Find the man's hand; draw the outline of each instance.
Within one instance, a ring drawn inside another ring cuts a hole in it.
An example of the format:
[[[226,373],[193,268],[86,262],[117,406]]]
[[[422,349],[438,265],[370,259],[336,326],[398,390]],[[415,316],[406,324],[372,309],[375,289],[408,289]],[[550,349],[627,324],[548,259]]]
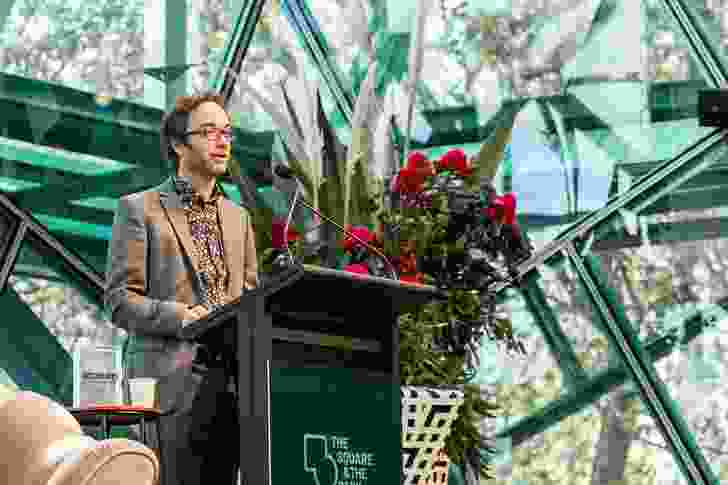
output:
[[[209,314],[209,310],[202,305],[197,305],[193,307],[185,309],[184,313],[183,322],[183,326],[185,326],[193,321],[195,321],[203,318]]]

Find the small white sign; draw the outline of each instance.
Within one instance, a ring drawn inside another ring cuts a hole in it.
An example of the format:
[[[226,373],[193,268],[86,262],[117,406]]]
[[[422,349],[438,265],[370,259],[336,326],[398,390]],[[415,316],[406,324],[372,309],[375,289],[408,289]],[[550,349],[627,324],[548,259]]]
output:
[[[91,345],[77,348],[74,352],[74,407],[85,407],[95,405],[119,404],[122,402],[121,383],[122,372],[120,351],[112,347],[99,347]]]

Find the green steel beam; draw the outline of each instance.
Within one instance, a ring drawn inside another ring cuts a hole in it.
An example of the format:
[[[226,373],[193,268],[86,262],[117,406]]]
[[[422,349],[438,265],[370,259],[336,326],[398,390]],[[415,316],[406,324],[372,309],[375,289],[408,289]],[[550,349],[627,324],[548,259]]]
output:
[[[188,40],[188,21],[190,10],[190,2],[177,0],[164,0],[164,11],[165,23],[164,44],[165,54],[164,61],[166,66],[181,66],[189,63]],[[191,94],[189,90],[189,72],[175,78],[167,79],[164,84],[165,90],[165,104],[168,110],[174,107],[177,97]]]
[[[612,365],[599,372],[587,381],[579,388],[550,403],[537,413],[527,416],[516,423],[498,432],[496,438],[510,438],[512,446],[516,447],[538,434],[542,433],[552,426],[565,419],[580,412],[608,393],[625,383],[629,378],[627,371],[624,367]],[[684,332],[682,340],[677,338],[678,331],[652,339],[645,344],[645,351],[651,361],[656,362],[668,356],[680,346],[687,344],[702,334],[703,330],[713,324],[702,313],[687,319],[684,323]]]
[[[88,238],[84,238],[74,235],[64,235],[56,235],[58,240],[63,246],[72,250],[80,257],[94,270],[99,274],[104,274],[106,269],[106,259],[107,255],[108,241],[104,240],[95,240]],[[46,274],[51,275],[55,279],[61,279],[67,283],[73,283],[69,280],[69,276],[65,271],[54,270],[47,265],[45,258],[33,251],[26,250],[29,248],[23,248],[17,260],[12,274],[17,274],[20,268],[26,272],[39,272],[41,267]]]
[[[692,53],[707,79],[710,86],[716,88],[725,86],[728,81],[728,66],[717,46],[713,45],[705,27],[702,22],[685,0],[660,0],[665,9],[673,18],[690,45]]]
[[[8,372],[19,387],[41,393],[57,401],[68,405],[72,404],[73,375],[72,370],[72,359],[44,324],[19,297],[12,288],[7,287],[0,297],[0,306],[3,310],[3,324],[0,329],[0,365]]]
[[[7,20],[11,13],[15,2],[15,0],[0,0],[0,29],[3,29]]]
[[[19,160],[14,159],[0,158],[0,177],[9,178],[23,182],[45,185],[53,182],[61,180],[65,182],[70,182],[74,177],[74,175],[50,168],[37,166],[25,163]],[[3,143],[0,138],[0,145]]]
[[[565,248],[576,271],[583,283],[594,307],[602,317],[605,323],[606,334],[612,348],[617,352],[628,372],[630,378],[638,390],[643,403],[648,409],[684,475],[690,482],[699,485],[718,485],[719,481],[711,469],[691,433],[675,401],[671,398],[665,385],[658,377],[651,360],[642,347],[632,325],[625,316],[624,311],[614,291],[606,285],[597,262],[592,255],[579,256],[570,242]]]
[[[50,83],[35,79],[0,72],[0,100],[3,104],[3,112],[7,115],[7,110],[13,104],[22,107],[27,113],[33,109],[39,109],[47,113],[55,113],[50,119],[57,119],[60,113],[79,119],[104,124],[111,124],[117,127],[140,131],[157,131],[162,114],[159,109],[132,102],[127,100],[113,99],[110,105],[100,110],[95,98],[95,94],[74,89],[63,85]],[[16,118],[4,121],[18,122]]]
[[[158,184],[170,174],[166,168],[158,167],[139,167],[128,171],[92,176],[78,175],[64,184],[57,184],[18,191],[12,195],[17,204],[25,210],[50,214],[61,213],[67,213],[73,217],[73,210],[78,209],[79,215],[83,214],[83,207],[72,206],[65,208],[61,204],[65,201],[70,201],[101,196],[117,198],[122,195],[144,189]],[[58,217],[66,217],[62,215]]]
[[[648,239],[651,245],[657,246],[671,243],[719,239],[728,237],[728,218],[708,218],[696,220],[671,223],[667,222],[648,224]],[[601,235],[599,240],[592,242],[591,251],[612,251],[628,248],[637,248],[645,245],[644,236],[640,234],[636,235],[627,234],[623,231],[614,230]]]
[[[247,51],[255,33],[265,0],[244,0],[235,22],[233,33],[228,42],[223,57],[223,61],[215,77],[211,79],[211,84],[216,91],[220,92],[227,104],[230,100],[234,92],[236,77],[240,75]]]
[[[103,278],[76,254],[67,248],[55,237],[34,217],[22,210],[5,195],[0,192],[0,209],[7,214],[9,218],[19,221],[27,226],[27,233],[25,241],[32,246],[46,258],[45,264],[63,271],[71,277],[74,284],[92,301],[100,305],[102,301],[104,286]]]
[[[69,220],[70,221],[79,221],[81,224],[93,226],[105,226],[111,228],[113,222],[114,212],[104,209],[100,209],[93,207],[80,206],[60,202],[56,207],[46,207],[32,211],[33,216],[37,218],[42,219],[49,217]],[[98,233],[93,236],[102,240],[106,240],[106,233]],[[25,209],[25,206],[18,204],[21,208]],[[69,226],[69,230],[73,229]]]
[[[28,224],[19,219],[11,220],[4,220],[3,237],[3,250],[0,256],[0,293],[2,293],[6,287],[14,265],[17,260],[28,230]]]
[[[140,166],[126,166],[115,161],[75,153],[64,150],[50,150],[44,147],[0,137],[0,175],[43,185],[17,190],[15,196],[18,203],[25,209],[54,215],[63,202],[102,196],[114,198],[156,185],[169,175],[169,170],[158,158],[158,137],[156,128],[151,136],[154,140],[154,152],[147,152],[147,158],[151,160]],[[245,166],[257,160],[269,158],[274,132],[251,133],[237,130],[237,140],[233,150],[233,156]],[[95,174],[71,173],[65,171],[82,164],[92,167],[103,167],[109,165],[108,173]],[[82,220],[86,213],[80,212],[75,217]],[[87,222],[99,223],[99,219]],[[66,217],[60,213],[58,217]]]
[[[724,182],[728,182],[728,163],[720,162],[716,162],[681,187],[690,187],[694,185],[714,185],[717,176]],[[635,180],[647,175],[653,170],[659,167],[665,161],[657,161],[653,162],[619,163],[616,166],[629,175]]]
[[[640,178],[648,174],[651,170],[660,165],[660,162],[646,162],[642,163],[616,164],[613,177],[610,183],[610,196],[614,196],[630,187]],[[676,190],[677,193],[682,192],[688,192],[691,190],[728,185],[728,164],[722,163],[716,163],[696,176],[687,181]]]
[[[333,59],[323,34],[313,27],[316,23],[310,9],[304,0],[281,0],[282,6],[302,42],[304,48],[311,57],[314,63],[318,68],[320,73],[345,121],[350,124],[353,117],[354,101],[350,86],[346,86]]]
[[[717,184],[712,186],[695,187],[691,190],[681,190],[689,184],[686,183],[680,186],[680,190],[673,191],[670,195],[653,202],[647,207],[638,212],[641,215],[650,215],[674,211],[685,211],[709,209],[715,207],[725,207],[728,203],[728,191],[726,186]]]
[[[588,378],[587,374],[578,361],[574,350],[547,301],[542,289],[538,283],[539,276],[535,271],[524,277],[524,283],[520,288],[523,297],[538,326],[542,333],[551,354],[557,363],[564,377],[566,387],[571,391],[580,388]]]
[[[707,83],[701,79],[696,80],[676,81],[652,83],[648,86],[648,104],[650,108],[650,122],[655,123],[673,121],[698,117],[698,91],[709,87]]]

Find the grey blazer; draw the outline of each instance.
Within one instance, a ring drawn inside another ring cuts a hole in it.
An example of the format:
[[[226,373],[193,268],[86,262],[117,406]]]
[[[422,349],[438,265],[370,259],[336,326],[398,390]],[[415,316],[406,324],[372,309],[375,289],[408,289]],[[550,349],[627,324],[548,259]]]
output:
[[[109,247],[104,304],[113,324],[127,331],[129,336],[125,358],[127,377],[152,377],[160,379],[159,386],[160,407],[162,411],[187,408],[192,402],[197,383],[192,377],[190,366],[196,346],[178,338],[184,311],[188,305],[195,305],[201,303],[201,289],[198,280],[199,263],[193,250],[193,242],[183,206],[170,178],[157,187],[121,197],[115,215]],[[257,266],[254,239],[249,212],[223,196],[218,203],[221,222],[225,257],[230,277],[227,299],[235,299],[246,289],[253,289],[257,284]]]

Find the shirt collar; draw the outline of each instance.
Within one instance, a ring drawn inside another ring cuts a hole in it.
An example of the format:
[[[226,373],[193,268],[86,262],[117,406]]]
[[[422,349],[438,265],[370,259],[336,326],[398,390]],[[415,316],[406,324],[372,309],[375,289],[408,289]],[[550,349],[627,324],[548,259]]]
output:
[[[194,189],[191,181],[191,177],[187,176],[182,176],[172,175],[172,182],[175,190],[179,195],[183,204],[189,208],[192,204],[193,200],[202,202],[202,198]],[[216,202],[218,198],[225,196],[225,193],[218,181],[214,186],[212,194],[209,203]]]

